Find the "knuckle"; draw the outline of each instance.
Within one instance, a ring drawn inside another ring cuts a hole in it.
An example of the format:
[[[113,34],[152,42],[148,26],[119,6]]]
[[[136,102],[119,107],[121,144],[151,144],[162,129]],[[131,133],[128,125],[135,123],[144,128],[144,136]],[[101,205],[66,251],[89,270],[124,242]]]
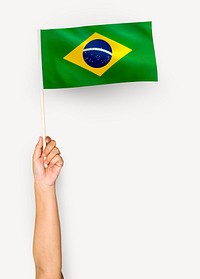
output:
[[[57,154],[55,155],[60,154],[60,152],[58,148],[56,147],[54,147],[53,150],[53,154]]]
[[[60,155],[61,163],[62,167],[64,165],[64,161],[62,157]]]
[[[57,141],[53,140],[51,141],[52,145],[56,146],[56,142]]]

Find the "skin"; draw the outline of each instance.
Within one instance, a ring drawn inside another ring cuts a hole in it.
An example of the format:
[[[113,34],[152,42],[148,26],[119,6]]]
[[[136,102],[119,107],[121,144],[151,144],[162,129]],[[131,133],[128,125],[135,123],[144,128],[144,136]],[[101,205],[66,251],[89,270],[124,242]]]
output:
[[[46,147],[43,152],[43,140],[40,136],[34,151],[32,159],[34,183],[36,210],[35,224],[33,244],[33,254],[36,272],[36,279],[62,279],[62,261],[61,238],[61,234],[59,216],[56,194],[56,181],[64,163],[59,150],[56,146],[56,142],[49,137],[46,137]],[[44,167],[46,163],[47,167]]]

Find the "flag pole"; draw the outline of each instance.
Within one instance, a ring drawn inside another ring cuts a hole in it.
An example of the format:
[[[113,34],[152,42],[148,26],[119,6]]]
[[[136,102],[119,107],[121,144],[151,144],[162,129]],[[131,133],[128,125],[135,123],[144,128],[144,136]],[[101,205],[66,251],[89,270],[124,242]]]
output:
[[[44,90],[41,90],[41,113],[42,129],[43,145],[43,150],[45,149],[46,145],[46,140],[45,142],[46,136],[46,129],[45,114],[44,99]]]

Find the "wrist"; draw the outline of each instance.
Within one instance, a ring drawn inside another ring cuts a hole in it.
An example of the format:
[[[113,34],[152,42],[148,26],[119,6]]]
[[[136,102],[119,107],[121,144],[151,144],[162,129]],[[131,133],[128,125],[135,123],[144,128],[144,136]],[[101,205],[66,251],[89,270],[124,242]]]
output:
[[[36,205],[38,206],[42,206],[46,208],[47,205],[48,209],[57,199],[56,195],[56,191],[55,186],[47,186],[35,183],[34,186],[35,195]]]
[[[39,182],[35,180],[34,182],[34,186],[35,192],[48,193],[46,192],[53,193],[55,192],[55,183],[51,185],[47,185],[43,183]]]

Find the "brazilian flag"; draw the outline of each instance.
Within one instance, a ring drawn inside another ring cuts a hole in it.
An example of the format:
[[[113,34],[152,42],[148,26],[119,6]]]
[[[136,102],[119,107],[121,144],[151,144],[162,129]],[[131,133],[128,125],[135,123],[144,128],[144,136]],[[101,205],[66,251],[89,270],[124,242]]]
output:
[[[126,23],[99,25],[56,29],[40,30],[43,83],[44,89],[66,88],[97,85],[114,83],[140,81],[157,81],[157,69],[153,42],[152,33],[152,22],[139,22],[137,23]]]

